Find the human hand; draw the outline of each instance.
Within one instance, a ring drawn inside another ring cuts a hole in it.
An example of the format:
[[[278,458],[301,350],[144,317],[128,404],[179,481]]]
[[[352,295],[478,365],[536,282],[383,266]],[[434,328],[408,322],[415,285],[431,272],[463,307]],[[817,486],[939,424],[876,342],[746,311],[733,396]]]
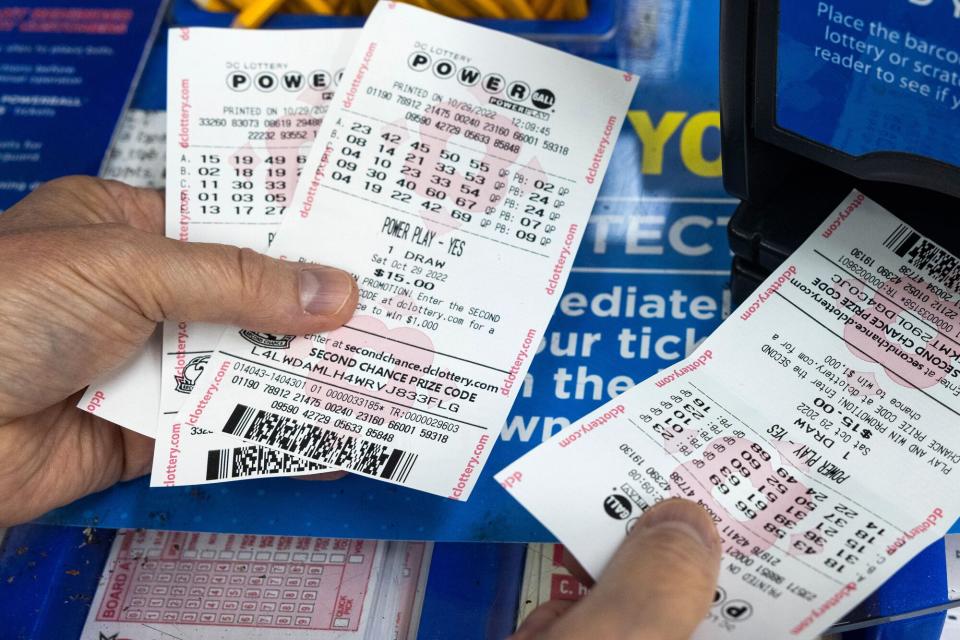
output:
[[[704,509],[689,501],[672,499],[660,503],[645,512],[614,556],[595,586],[581,602],[551,601],[533,611],[510,640],[688,640],[707,613],[713,598],[718,577],[721,553],[720,539],[712,521]],[[571,566],[578,576],[584,573]]]
[[[141,347],[161,320],[202,321],[234,325],[265,332],[298,335],[334,329],[350,319],[359,296],[354,280],[342,270],[274,260],[252,251],[224,245],[179,242],[163,237],[164,202],[158,192],[92,178],[72,177],[49,182],[0,216],[0,412],[0,527],[22,522],[88,494],[149,471],[154,441],[76,409],[80,391],[96,378],[116,368]]]

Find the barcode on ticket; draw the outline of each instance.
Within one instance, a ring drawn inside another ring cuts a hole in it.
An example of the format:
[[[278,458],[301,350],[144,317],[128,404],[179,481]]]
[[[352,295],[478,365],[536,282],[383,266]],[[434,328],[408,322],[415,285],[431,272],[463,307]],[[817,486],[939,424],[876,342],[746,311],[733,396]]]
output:
[[[401,483],[406,481],[419,455],[351,435],[337,433],[308,422],[237,404],[223,428],[223,432],[251,441],[278,448],[297,455],[345,470],[357,472]]]
[[[311,470],[322,471],[325,466],[286,453],[258,446],[248,446],[228,449],[210,450],[207,457],[206,480],[211,481],[215,480],[238,479],[254,476],[297,473]]]
[[[890,249],[897,255],[908,259],[908,264],[922,271],[929,277],[954,293],[960,293],[960,261],[954,256],[929,241],[906,225],[901,224],[884,242],[884,246]]]

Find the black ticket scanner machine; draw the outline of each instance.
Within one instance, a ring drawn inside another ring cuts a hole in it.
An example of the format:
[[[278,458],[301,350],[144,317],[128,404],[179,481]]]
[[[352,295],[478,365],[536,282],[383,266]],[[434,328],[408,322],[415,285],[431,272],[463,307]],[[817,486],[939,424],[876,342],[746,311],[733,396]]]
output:
[[[860,190],[952,252],[960,255],[960,0],[721,0],[721,100],[723,175],[726,190],[742,201],[728,227],[734,258],[732,288],[735,301],[743,301],[768,274],[785,260],[854,187]]]
[[[734,302],[743,302],[816,228],[854,187],[956,255],[960,255],[960,0],[721,0],[721,100],[723,177],[726,189],[741,201],[727,228],[734,256],[731,285]],[[833,629],[846,631],[899,619],[900,634],[862,637],[938,637],[944,609],[954,605],[947,597],[943,547],[934,545],[919,555]]]

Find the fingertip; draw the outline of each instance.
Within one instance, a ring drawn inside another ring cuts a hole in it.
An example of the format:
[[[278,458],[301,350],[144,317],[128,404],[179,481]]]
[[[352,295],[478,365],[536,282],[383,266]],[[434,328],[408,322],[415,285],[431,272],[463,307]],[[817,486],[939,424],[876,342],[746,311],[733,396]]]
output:
[[[119,429],[123,444],[123,469],[120,480],[125,481],[143,476],[151,471],[155,442],[152,438],[122,427],[115,427]]]
[[[344,324],[352,317],[359,299],[359,290],[355,280],[347,271],[320,265],[301,266],[298,275],[298,289],[300,306],[304,313],[320,324],[323,330],[330,330]]]
[[[694,502],[678,498],[671,498],[655,505],[646,511],[631,531],[633,535],[665,525],[673,526],[691,536],[711,554],[719,558],[721,554],[721,540],[713,519],[702,506]]]
[[[634,527],[599,578],[597,585],[588,597],[597,610],[605,610],[612,627],[619,630],[642,629],[649,637],[689,638],[708,611],[719,574],[722,546],[712,519],[701,506],[691,502],[673,499],[665,501],[647,510]]]
[[[326,482],[335,481],[343,478],[349,475],[347,471],[341,470],[299,476],[295,477],[300,480]]]

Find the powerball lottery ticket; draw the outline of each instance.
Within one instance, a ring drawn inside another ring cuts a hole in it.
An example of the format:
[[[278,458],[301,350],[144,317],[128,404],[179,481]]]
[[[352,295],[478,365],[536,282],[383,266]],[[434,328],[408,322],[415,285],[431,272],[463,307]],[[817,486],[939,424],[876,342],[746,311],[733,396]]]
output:
[[[123,638],[130,640],[165,640],[173,637],[200,640],[405,640],[416,636],[431,550],[429,544],[339,539],[140,530],[120,530],[114,542],[80,639]]]
[[[299,176],[358,35],[358,30],[307,30],[255,31],[203,28],[171,29],[168,72],[168,144],[166,233],[169,237],[189,242],[217,242],[265,252],[290,204]],[[249,445],[239,446],[235,440],[196,428],[184,428],[174,418],[193,388],[223,330],[223,326],[201,323],[169,322],[164,324],[159,423],[151,485],[197,484],[243,478],[316,472],[322,466],[285,453]]]
[[[370,16],[309,159],[290,211],[269,252],[276,257],[334,265],[354,273],[362,293],[356,314],[344,328],[331,333],[298,337],[229,330],[206,366],[195,393],[176,419],[185,427],[210,430],[360,474],[465,501],[493,445],[561,293],[637,81],[634,76],[529,42],[398,3],[380,2]]]
[[[116,372],[91,384],[81,398],[78,407],[116,424],[150,437],[155,437],[160,401],[161,332],[159,328],[141,351]],[[127,110],[120,129],[113,143],[102,177],[121,181],[136,187],[162,188],[164,184],[164,162],[165,116],[163,112],[136,110]]]
[[[695,638],[814,638],[926,546],[943,535],[960,514],[955,473],[960,462],[960,434],[956,429],[960,399],[960,270],[957,259],[861,194],[854,191],[817,230],[688,360],[661,372],[556,435],[496,475],[501,484],[556,535],[594,576],[599,574],[643,510],[666,497],[682,497],[701,503],[714,519],[724,543],[725,554],[713,606]]]

